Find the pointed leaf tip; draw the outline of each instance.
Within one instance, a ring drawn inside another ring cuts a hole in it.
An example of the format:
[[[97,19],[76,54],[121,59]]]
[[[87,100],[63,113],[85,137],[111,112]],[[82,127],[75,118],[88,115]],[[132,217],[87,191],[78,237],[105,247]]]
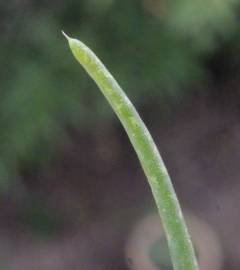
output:
[[[61,31],[64,37],[68,40],[70,40],[70,38],[63,30]]]

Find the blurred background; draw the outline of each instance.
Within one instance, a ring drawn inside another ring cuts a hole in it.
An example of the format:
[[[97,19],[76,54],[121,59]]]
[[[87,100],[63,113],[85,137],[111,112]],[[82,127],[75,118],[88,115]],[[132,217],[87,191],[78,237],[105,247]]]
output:
[[[123,129],[96,86],[73,58],[66,42],[60,33],[62,29],[71,36],[79,38],[93,49],[111,71],[136,106],[153,135],[168,168],[181,203],[192,227],[196,246],[199,261],[204,261],[204,270],[226,269],[231,270],[240,269],[240,252],[238,231],[240,224],[239,204],[240,119],[239,101],[240,69],[240,4],[238,0],[181,1],[147,0],[73,0],[65,1],[10,0],[0,2],[0,60],[1,64],[0,85],[0,269],[7,270],[76,270],[110,269],[171,270],[164,239],[160,241],[160,228],[155,235],[156,220],[151,217],[156,211],[147,182]],[[153,241],[147,246],[148,240],[139,241],[146,235],[143,224],[147,224],[149,235],[154,234]],[[149,261],[152,266],[145,267],[145,261]],[[199,242],[203,239],[203,253]]]

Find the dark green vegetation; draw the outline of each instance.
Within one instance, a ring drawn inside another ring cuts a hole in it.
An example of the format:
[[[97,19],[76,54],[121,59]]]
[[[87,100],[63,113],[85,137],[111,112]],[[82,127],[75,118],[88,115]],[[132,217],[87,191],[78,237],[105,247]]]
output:
[[[63,26],[65,30],[78,36],[93,48],[103,59],[124,88],[129,89],[129,94],[137,105],[147,105],[153,101],[167,109],[171,103],[177,101],[196,85],[203,84],[213,76],[206,63],[218,51],[227,48],[229,62],[234,66],[239,56],[238,51],[239,30],[233,10],[238,10],[238,2],[233,0],[225,1],[209,1],[207,6],[200,1],[194,2],[187,0],[183,2],[173,1],[169,4],[161,1],[141,0],[106,0],[102,1],[90,0],[80,1],[72,0],[70,1],[9,1],[0,3],[0,15],[1,35],[0,51],[1,71],[0,75],[1,85],[0,124],[1,128],[0,139],[0,185],[6,188],[9,183],[19,182],[19,172],[26,168],[37,168],[40,163],[48,163],[52,154],[56,153],[58,144],[68,138],[66,127],[79,126],[83,129],[95,129],[97,121],[110,121],[108,108],[97,91],[92,91],[93,84],[85,74],[79,74],[76,68],[76,64],[69,59],[59,31]],[[96,111],[99,117],[96,121]]]

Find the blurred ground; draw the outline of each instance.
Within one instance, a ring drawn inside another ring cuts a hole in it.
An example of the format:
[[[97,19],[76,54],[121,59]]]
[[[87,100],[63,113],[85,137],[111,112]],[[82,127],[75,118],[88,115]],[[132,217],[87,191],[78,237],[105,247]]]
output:
[[[59,269],[128,269],[124,257],[124,246],[129,233],[136,220],[154,208],[149,188],[127,139],[121,128],[116,122],[114,127],[99,127],[95,135],[84,135],[72,129],[72,142],[63,147],[62,153],[57,160],[45,171],[36,176],[34,172],[29,172],[25,177],[25,182],[28,192],[25,199],[12,196],[1,200],[1,233],[0,250],[4,269],[40,269],[50,270]],[[224,269],[238,269],[239,261],[239,242],[236,236],[240,222],[238,206],[239,196],[239,172],[238,167],[240,138],[238,80],[223,86],[232,91],[227,93],[221,89],[192,95],[179,106],[176,111],[161,121],[156,117],[158,108],[142,110],[153,134],[165,160],[184,208],[211,224],[220,237],[224,253]],[[22,204],[28,204],[29,209],[34,206],[31,196],[40,204],[46,205],[50,214],[54,213],[53,220],[46,220],[42,227],[32,222],[41,214],[41,209],[26,211]]]

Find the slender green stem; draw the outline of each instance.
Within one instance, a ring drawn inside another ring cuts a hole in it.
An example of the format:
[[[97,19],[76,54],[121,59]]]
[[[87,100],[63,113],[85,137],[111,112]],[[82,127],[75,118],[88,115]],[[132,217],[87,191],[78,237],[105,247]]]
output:
[[[81,64],[96,83],[110,104],[120,120],[125,129],[134,148],[150,185],[156,204],[158,208],[165,231],[173,264],[175,270],[197,270],[198,268],[193,248],[182,213],[180,206],[169,176],[165,166],[154,142],[148,130],[131,102],[116,81],[103,64],[91,50],[79,40],[71,38],[63,33],[68,40],[71,49],[77,61]]]

